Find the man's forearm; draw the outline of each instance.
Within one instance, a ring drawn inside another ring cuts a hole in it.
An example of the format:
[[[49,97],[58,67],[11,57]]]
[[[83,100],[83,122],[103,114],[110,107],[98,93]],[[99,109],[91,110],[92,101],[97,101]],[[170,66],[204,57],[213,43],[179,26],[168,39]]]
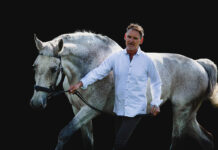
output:
[[[83,85],[82,81],[80,81],[74,85],[70,86],[69,92],[71,93],[75,93],[73,92],[78,89],[83,86]]]

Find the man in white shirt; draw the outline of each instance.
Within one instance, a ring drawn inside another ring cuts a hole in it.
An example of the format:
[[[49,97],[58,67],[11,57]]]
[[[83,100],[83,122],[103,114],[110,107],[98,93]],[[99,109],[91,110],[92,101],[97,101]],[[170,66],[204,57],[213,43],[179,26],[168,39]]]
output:
[[[93,83],[98,80],[100,80],[109,74],[112,69],[113,71],[115,83],[115,98],[114,111],[117,116],[115,121],[116,127],[115,125],[116,134],[114,146],[114,150],[119,150],[124,149],[130,137],[136,126],[139,122],[142,114],[147,114],[147,101],[146,94],[147,82],[148,78],[150,78],[152,98],[151,105],[151,114],[155,116],[160,112],[159,104],[160,105],[162,101],[160,98],[161,94],[161,80],[153,62],[147,55],[146,53],[141,50],[139,45],[143,43],[144,30],[140,25],[136,24],[130,24],[127,28],[124,39],[125,39],[126,48],[122,51],[113,54],[103,61],[101,65],[91,71],[76,84],[70,87],[70,92],[73,93],[77,89],[81,87],[85,89],[89,85]]]

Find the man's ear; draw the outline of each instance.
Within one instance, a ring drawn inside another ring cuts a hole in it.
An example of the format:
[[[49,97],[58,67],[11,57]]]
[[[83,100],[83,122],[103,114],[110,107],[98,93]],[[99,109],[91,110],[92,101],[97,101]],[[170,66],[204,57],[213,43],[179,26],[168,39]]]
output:
[[[124,35],[124,40],[126,40],[126,32]]]
[[[142,36],[140,43],[141,45],[143,42],[144,38]]]

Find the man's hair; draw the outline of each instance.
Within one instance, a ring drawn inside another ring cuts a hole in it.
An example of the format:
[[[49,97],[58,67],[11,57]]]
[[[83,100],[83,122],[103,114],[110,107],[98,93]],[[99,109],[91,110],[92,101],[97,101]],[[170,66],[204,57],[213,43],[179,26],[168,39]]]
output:
[[[135,23],[131,23],[127,28],[127,31],[131,29],[139,32],[141,39],[144,35],[144,31],[143,28],[139,25]]]

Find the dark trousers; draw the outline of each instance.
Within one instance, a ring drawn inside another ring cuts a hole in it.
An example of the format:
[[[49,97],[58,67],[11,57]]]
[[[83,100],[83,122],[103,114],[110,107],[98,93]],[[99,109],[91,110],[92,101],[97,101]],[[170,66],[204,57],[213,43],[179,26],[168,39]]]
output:
[[[124,150],[126,147],[128,141],[137,125],[140,121],[142,117],[140,116],[132,117],[116,116],[115,119],[115,140],[113,150]]]

